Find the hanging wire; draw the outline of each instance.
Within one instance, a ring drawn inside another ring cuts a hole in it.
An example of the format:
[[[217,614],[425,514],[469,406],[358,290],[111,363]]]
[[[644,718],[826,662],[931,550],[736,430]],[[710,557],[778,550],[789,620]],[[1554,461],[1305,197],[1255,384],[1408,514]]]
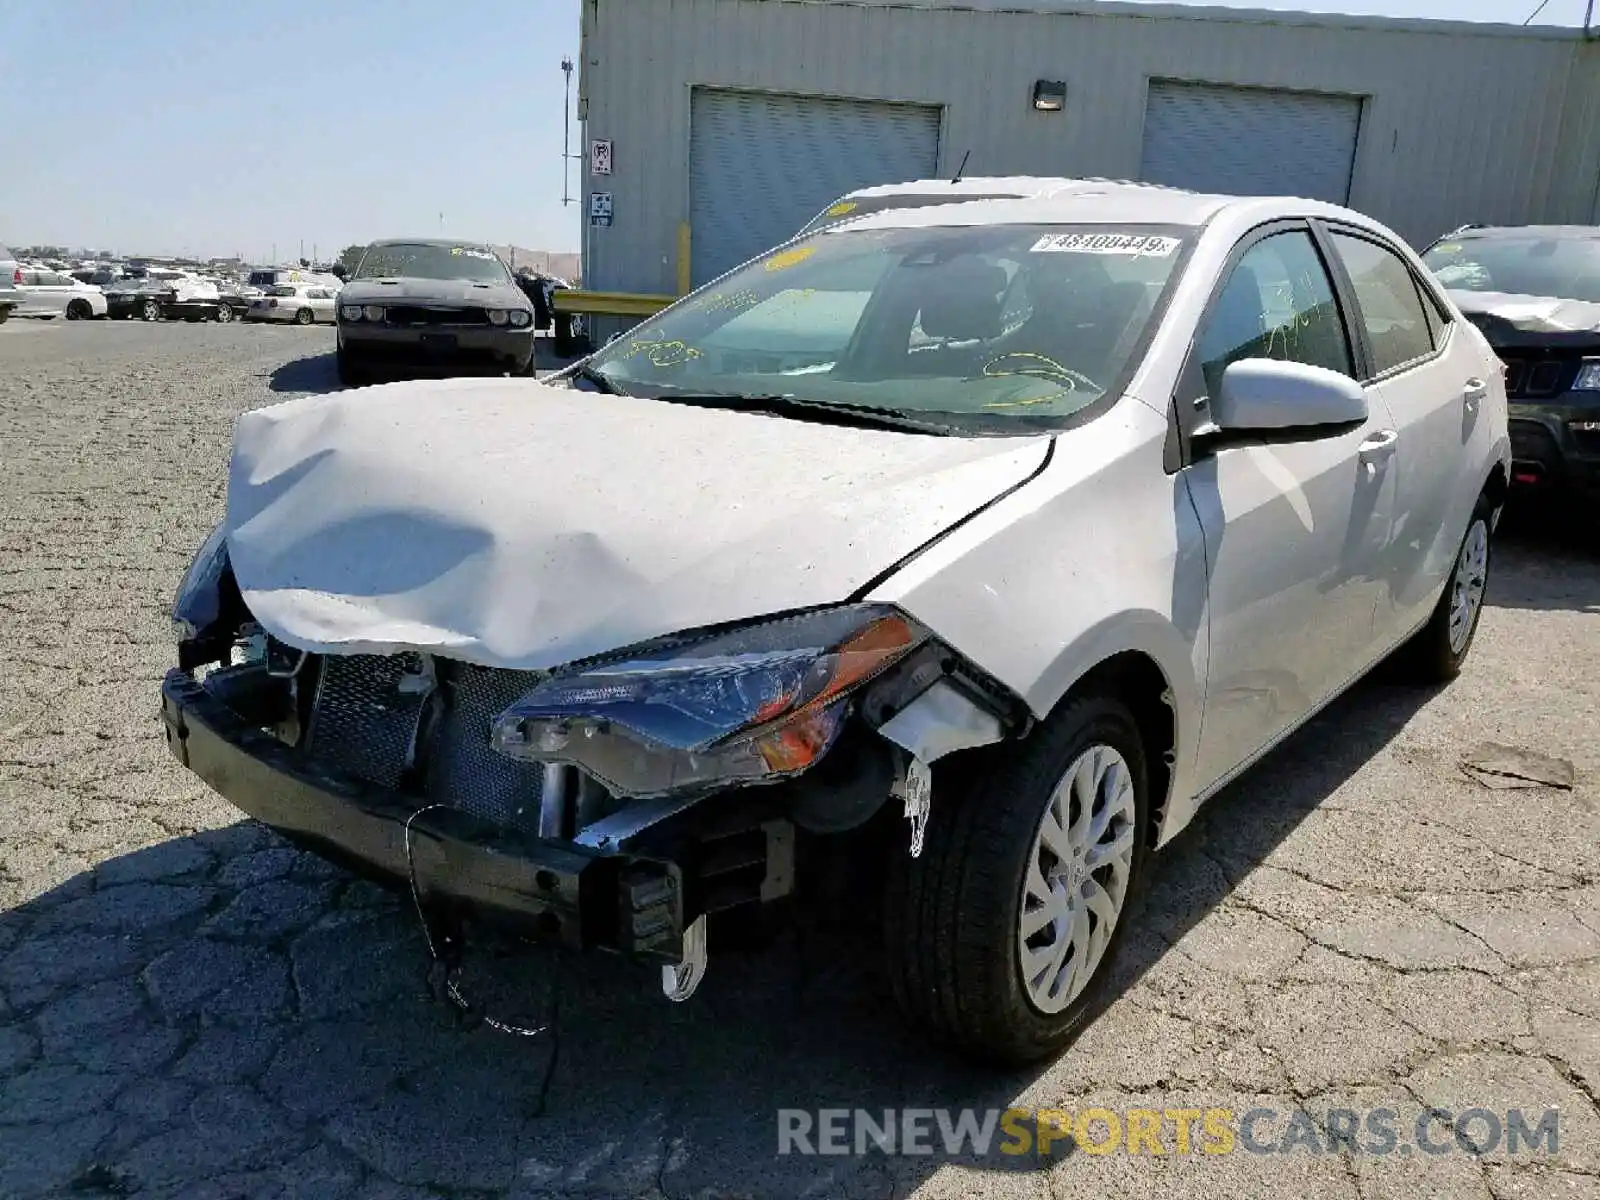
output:
[[[1529,25],[1549,4],[1550,0],[1542,0],[1522,23],[1523,27]]]
[[[429,954],[434,963],[444,965],[443,986],[448,997],[463,1014],[476,1015],[483,1023],[500,1032],[521,1037],[534,1037],[542,1035],[550,1029],[549,1023],[528,1028],[499,1021],[481,1010],[476,1012],[460,992],[456,981],[459,976],[459,968],[445,963],[437,949],[423,907],[417,881],[412,845],[412,823],[421,815],[432,810],[449,808],[441,804],[428,804],[418,809],[407,818],[404,828],[404,842],[411,898],[421,926]]]

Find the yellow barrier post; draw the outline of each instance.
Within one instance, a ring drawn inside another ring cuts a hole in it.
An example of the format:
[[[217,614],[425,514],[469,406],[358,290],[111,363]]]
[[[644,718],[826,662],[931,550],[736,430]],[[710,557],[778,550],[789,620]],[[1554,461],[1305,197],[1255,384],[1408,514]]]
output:
[[[689,222],[684,221],[679,224],[677,232],[677,294],[681,296],[686,295],[691,289],[691,265],[690,261],[691,245],[691,230]]]
[[[603,316],[625,316],[646,317],[654,314],[675,301],[678,297],[650,294],[590,291],[579,289],[558,289],[553,293],[552,304],[557,312],[580,313]]]

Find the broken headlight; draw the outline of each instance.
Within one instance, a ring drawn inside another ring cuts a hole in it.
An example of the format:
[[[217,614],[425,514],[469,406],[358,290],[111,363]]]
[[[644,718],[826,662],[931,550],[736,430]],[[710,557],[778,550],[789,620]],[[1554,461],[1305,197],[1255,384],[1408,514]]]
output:
[[[201,545],[180,583],[173,603],[172,618],[175,633],[180,640],[188,640],[196,637],[217,620],[221,612],[221,580],[227,565],[226,541],[223,524],[219,523]]]
[[[844,720],[852,693],[929,639],[928,632],[896,610],[882,605],[856,605],[756,623],[691,641],[641,649],[547,678],[494,720],[491,736],[494,749],[513,758],[575,764],[619,795],[632,798],[775,779],[806,771],[831,747]]]

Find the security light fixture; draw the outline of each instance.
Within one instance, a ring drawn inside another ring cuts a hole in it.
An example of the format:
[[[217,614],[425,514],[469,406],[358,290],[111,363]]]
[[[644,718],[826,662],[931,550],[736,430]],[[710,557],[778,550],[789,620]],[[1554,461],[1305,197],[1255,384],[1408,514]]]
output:
[[[1046,112],[1060,112],[1064,107],[1066,92],[1066,84],[1062,81],[1038,80],[1034,85],[1032,102],[1035,110]]]

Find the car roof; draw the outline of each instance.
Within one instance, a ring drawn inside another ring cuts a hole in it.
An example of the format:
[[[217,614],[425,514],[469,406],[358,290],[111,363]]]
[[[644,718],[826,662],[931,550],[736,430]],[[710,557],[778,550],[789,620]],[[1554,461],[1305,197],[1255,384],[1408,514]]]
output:
[[[1546,224],[1542,225],[1498,226],[1465,226],[1438,240],[1450,240],[1514,238],[1524,239],[1531,238],[1560,240],[1579,239],[1600,239],[1600,226],[1590,225],[1579,225]]]
[[[368,246],[393,245],[397,244],[445,247],[466,246],[484,249],[491,249],[488,243],[469,239],[454,239],[419,237],[395,237],[391,238],[374,239]]]
[[[953,184],[948,181],[922,180],[864,190],[851,196],[926,196],[932,188],[952,188],[954,203],[920,207],[884,208],[823,227],[825,231],[867,227],[882,228],[985,224],[1090,224],[1204,226],[1221,213],[1233,211],[1262,221],[1276,217],[1323,217],[1382,230],[1382,225],[1347,207],[1311,199],[1285,196],[1235,196],[1203,193],[1143,182],[1097,178],[1023,177],[972,177]]]

